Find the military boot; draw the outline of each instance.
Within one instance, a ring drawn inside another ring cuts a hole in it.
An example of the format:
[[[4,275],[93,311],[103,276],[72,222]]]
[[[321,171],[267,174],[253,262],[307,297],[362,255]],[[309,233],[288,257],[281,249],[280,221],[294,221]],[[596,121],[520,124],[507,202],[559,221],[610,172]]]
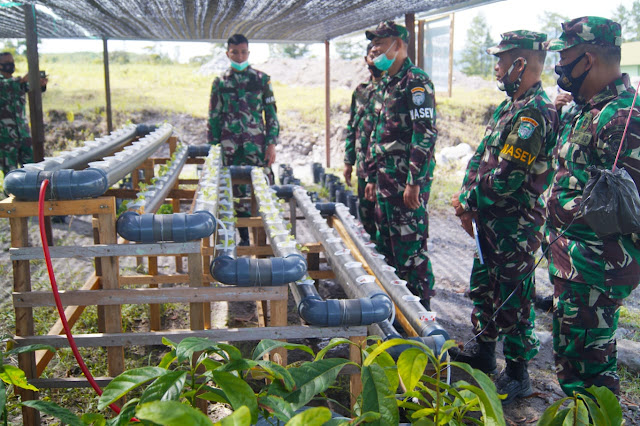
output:
[[[472,367],[480,370],[487,374],[497,374],[496,356],[495,355],[496,342],[489,342],[475,341],[461,350],[455,346],[448,351],[452,361],[467,363]]]
[[[428,311],[431,311],[430,304],[430,298],[422,298],[424,299],[420,299],[420,302],[424,308]]]
[[[527,361],[516,361],[506,360],[506,368],[501,374],[495,382],[498,394],[507,394],[506,399],[502,400],[502,404],[505,405],[511,404],[515,399],[529,396],[533,393],[527,368]]]
[[[249,232],[247,227],[241,227],[237,229],[239,230],[238,231],[241,239],[238,245],[241,246],[248,246],[250,245]]]

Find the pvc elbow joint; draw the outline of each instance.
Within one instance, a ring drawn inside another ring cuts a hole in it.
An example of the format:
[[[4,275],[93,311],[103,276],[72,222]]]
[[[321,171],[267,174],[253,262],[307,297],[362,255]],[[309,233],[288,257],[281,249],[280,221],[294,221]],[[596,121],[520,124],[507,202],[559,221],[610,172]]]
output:
[[[39,197],[40,184],[47,178],[50,182],[45,196],[46,200],[68,200],[97,197],[105,193],[108,188],[107,174],[102,170],[94,168],[77,171],[68,169],[52,171],[29,171],[22,169],[11,171],[5,178],[5,190],[19,200],[30,201],[37,201]]]
[[[335,213],[335,203],[333,202],[326,202],[324,203],[316,203],[315,207],[318,211],[319,210],[322,216],[333,216]]]
[[[283,258],[257,259],[242,258],[234,259],[229,256],[221,256],[213,260],[210,266],[210,272],[215,279],[225,284],[244,286],[278,286],[283,285],[300,280],[305,276],[307,269],[306,261],[301,255],[294,254]]]
[[[188,155],[190,158],[197,157],[206,157],[209,153],[211,146],[211,145],[206,144],[208,145],[189,145],[188,148]]]
[[[192,214],[178,213],[167,215],[145,214],[141,215],[135,212],[128,211],[122,214],[117,221],[117,231],[120,236],[130,241],[146,243],[168,241],[181,242],[192,241],[210,236],[216,230],[216,218],[208,211],[199,211]]]
[[[278,198],[282,198],[286,200],[288,200],[293,197],[293,191],[295,187],[295,185],[272,185],[271,188],[276,191],[276,195]]]
[[[251,172],[253,168],[253,166],[229,166],[230,173],[232,178],[241,179],[251,179]]]

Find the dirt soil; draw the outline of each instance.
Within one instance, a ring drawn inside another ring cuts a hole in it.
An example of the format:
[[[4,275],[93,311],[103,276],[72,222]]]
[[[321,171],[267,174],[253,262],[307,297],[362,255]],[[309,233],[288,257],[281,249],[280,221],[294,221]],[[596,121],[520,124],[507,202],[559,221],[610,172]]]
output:
[[[452,338],[465,343],[472,337],[470,319],[472,305],[465,292],[468,288],[468,283],[475,246],[473,242],[460,228],[456,218],[448,212],[432,211],[430,218],[430,230],[429,249],[434,268],[437,294],[431,305],[437,313],[439,323],[448,330]],[[545,409],[554,401],[564,396],[559,387],[554,373],[551,336],[551,313],[536,311],[536,330],[542,344],[540,352],[531,363],[529,368],[535,393],[529,398],[518,401],[505,409],[505,417],[509,425],[526,425],[535,423]],[[142,111],[131,118],[135,123],[167,121],[175,126],[180,139],[190,144],[203,144],[206,130],[204,120],[178,114],[166,114],[154,111]],[[86,216],[69,216],[66,223],[53,225],[55,245],[75,245],[92,244],[91,218]],[[213,310],[215,316],[212,322],[221,327],[257,327],[257,317],[254,304],[234,302],[227,305],[219,304]],[[11,309],[12,271],[9,259],[10,235],[8,219],[0,219],[0,309],[5,312]],[[76,260],[57,260],[54,264],[60,286],[64,288],[78,288],[93,268],[92,262]],[[172,308],[165,313],[163,326],[167,328],[189,328],[184,310]],[[640,412],[636,410],[640,397],[636,396],[630,400],[623,398],[625,417],[629,424],[640,424]],[[49,288],[42,261],[32,264],[33,289],[38,290]],[[538,294],[549,295],[552,291],[545,268],[539,267],[536,274],[536,286]],[[328,298],[341,298],[345,295],[336,283],[326,280],[320,287],[321,294]],[[62,119],[50,126],[50,134],[61,134],[70,126],[77,126],[80,121],[77,116],[73,125]],[[99,134],[104,133],[101,120],[82,120],[86,125],[84,132]],[[36,219],[30,221],[29,240],[31,245],[40,246]],[[289,323],[300,324],[295,305],[290,297],[289,308]],[[625,304],[635,310],[640,309],[640,294],[636,291]],[[171,260],[160,261],[160,273],[171,273],[175,269]],[[302,221],[298,226],[301,231],[299,242],[311,241]],[[303,342],[317,350],[327,343],[322,341],[310,340]],[[135,329],[145,330],[148,326],[146,319],[140,318]],[[223,416],[226,411],[218,406],[211,414],[215,417]],[[135,269],[135,261],[129,260],[120,263],[125,268]],[[131,352],[138,358],[149,357],[149,351]],[[1,326],[0,334],[13,333],[6,323]],[[308,161],[296,171],[296,175],[310,168]],[[297,155],[295,149],[284,146],[291,156]],[[119,126],[124,122],[124,117],[116,117]],[[337,356],[347,356],[346,352],[337,351]],[[247,356],[250,349],[249,345],[244,348]],[[500,356],[500,366],[504,366],[504,359]],[[293,352],[290,359],[295,359]]]

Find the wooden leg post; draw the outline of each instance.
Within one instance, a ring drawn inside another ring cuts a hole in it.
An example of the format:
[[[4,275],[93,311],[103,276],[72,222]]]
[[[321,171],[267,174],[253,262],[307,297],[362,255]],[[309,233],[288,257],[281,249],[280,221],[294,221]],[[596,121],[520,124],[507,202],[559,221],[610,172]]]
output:
[[[29,260],[13,261],[14,292],[24,292],[31,291],[30,272]],[[28,240],[28,218],[10,218],[11,234],[11,247],[26,247],[29,245]],[[32,336],[34,333],[33,308],[15,308],[16,336]],[[18,365],[25,373],[27,378],[36,378],[36,371],[35,352],[18,354]],[[40,420],[39,411],[23,406],[22,409],[22,420],[24,425],[40,425]],[[30,390],[20,390],[21,399],[24,401],[38,399],[38,393]]]
[[[102,273],[101,281],[103,289],[119,289],[119,262],[118,257],[100,257]],[[99,230],[99,236],[101,244],[116,244],[117,240],[115,226],[115,214],[98,214]],[[120,305],[104,306],[105,320],[105,333],[122,333],[121,309]],[[115,377],[124,371],[124,354],[123,347],[108,347],[107,352],[108,372],[111,377]],[[111,211],[116,212],[114,197],[111,202],[113,203]]]
[[[200,253],[192,253],[188,255],[188,271],[190,279],[190,287],[203,287],[203,280],[202,257]],[[190,303],[190,324],[191,330],[204,330],[205,326],[204,311],[204,303]],[[208,408],[208,401],[196,397],[196,405],[203,413],[207,414]],[[200,355],[198,354],[194,354],[194,358]]]
[[[362,361],[362,353],[361,351],[366,342],[366,336],[354,336],[349,339],[357,345],[350,345],[350,360],[355,363],[361,365]],[[360,371],[350,375],[351,408],[353,409],[357,401],[358,396],[362,393],[362,384]]]
[[[270,320],[269,322],[270,326],[287,326],[287,299],[282,300],[272,300],[269,302],[270,306]],[[272,359],[285,367],[287,364],[287,352],[285,348],[278,348],[272,352]]]
[[[157,331],[161,330],[161,304],[150,304],[150,331]],[[158,256],[148,256],[149,275],[158,275]],[[149,287],[152,288],[158,288],[158,284],[150,284]]]

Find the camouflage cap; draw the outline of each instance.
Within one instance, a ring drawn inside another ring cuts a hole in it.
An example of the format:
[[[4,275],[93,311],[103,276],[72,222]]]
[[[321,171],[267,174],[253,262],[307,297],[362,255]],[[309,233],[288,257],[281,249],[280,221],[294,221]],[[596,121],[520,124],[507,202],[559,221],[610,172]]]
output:
[[[524,30],[515,30],[517,31],[512,31],[501,34],[502,39],[498,45],[487,49],[487,53],[494,55],[514,49],[544,50],[544,43],[547,38],[547,34]]]
[[[547,44],[547,50],[554,51],[562,51],[582,43],[613,47],[622,45],[621,28],[620,24],[611,20],[605,18],[593,16],[586,16],[564,22],[562,25],[563,32],[558,39],[550,40]]]
[[[399,25],[392,21],[388,20],[380,23],[375,30],[371,31],[366,31],[365,33],[368,40],[372,40],[377,37],[383,38],[390,37],[400,37],[405,43],[409,43],[409,34],[405,26]]]

